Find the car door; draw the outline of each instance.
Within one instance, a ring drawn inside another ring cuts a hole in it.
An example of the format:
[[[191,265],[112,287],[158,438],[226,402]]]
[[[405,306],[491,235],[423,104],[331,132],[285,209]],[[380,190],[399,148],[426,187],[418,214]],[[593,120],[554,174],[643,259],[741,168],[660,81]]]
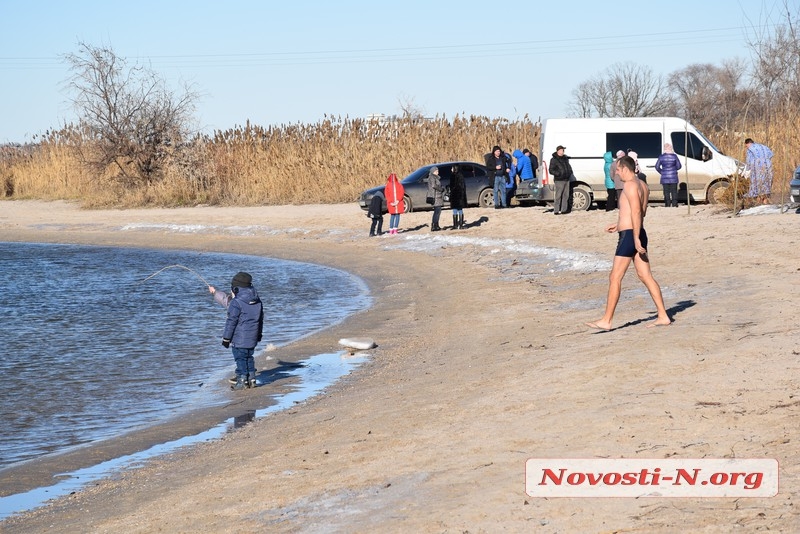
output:
[[[442,165],[438,167],[439,169],[439,174],[441,185],[445,191],[449,188],[452,175],[452,165]],[[449,205],[449,201],[444,203]]]
[[[480,203],[479,199],[481,191],[488,186],[488,174],[485,167],[475,163],[467,163],[460,164],[464,178],[468,204],[473,205],[477,205]]]

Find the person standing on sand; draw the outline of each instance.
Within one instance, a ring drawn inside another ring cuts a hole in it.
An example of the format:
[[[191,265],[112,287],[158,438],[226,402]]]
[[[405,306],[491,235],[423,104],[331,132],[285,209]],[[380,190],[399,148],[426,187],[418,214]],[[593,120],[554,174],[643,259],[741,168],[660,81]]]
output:
[[[372,220],[369,235],[371,237],[383,235],[382,229],[383,219],[383,205],[385,198],[383,192],[377,190],[370,203],[367,215]]]
[[[439,225],[440,217],[443,205],[444,204],[443,199],[444,188],[441,184],[441,180],[439,176],[439,170],[437,166],[433,166],[430,170],[428,176],[428,181],[427,196],[433,199],[433,211],[431,223],[431,232],[442,230]]]
[[[666,311],[660,287],[652,275],[647,252],[647,236],[643,226],[643,221],[646,214],[649,192],[647,184],[639,179],[635,172],[635,162],[630,156],[624,156],[617,160],[618,172],[624,183],[623,193],[619,201],[618,222],[605,228],[608,233],[618,232],[619,236],[610,276],[606,307],[603,317],[597,321],[586,323],[590,327],[602,330],[611,330],[614,312],[620,297],[622,280],[632,260],[639,278],[645,285],[657,309],[657,319],[647,327],[668,325],[672,323]]]
[[[398,231],[400,216],[405,210],[404,197],[404,186],[398,179],[395,173],[391,173],[388,178],[385,188],[385,195],[387,204],[387,208],[390,215],[389,234],[396,235]]]
[[[464,209],[467,205],[466,187],[463,175],[458,165],[454,165],[452,169],[450,184],[450,205],[452,209],[453,219],[453,229],[463,229],[465,224],[464,221]]]
[[[680,160],[674,152],[673,146],[669,143],[665,143],[663,152],[656,161],[655,168],[656,172],[660,174],[660,180],[663,190],[665,207],[678,207],[677,197],[679,180],[678,172],[682,167]]]
[[[559,144],[552,156],[549,169],[555,183],[554,204],[554,215],[570,213],[571,209],[571,189],[570,182],[573,174],[573,170],[569,161],[569,157],[564,154],[566,147]]]
[[[774,153],[767,146],[759,143],[755,143],[752,138],[746,138],[745,143],[747,148],[746,155],[746,164],[747,168],[750,172],[750,188],[746,196],[755,200],[757,204],[769,204],[770,200],[773,177],[772,158]]]

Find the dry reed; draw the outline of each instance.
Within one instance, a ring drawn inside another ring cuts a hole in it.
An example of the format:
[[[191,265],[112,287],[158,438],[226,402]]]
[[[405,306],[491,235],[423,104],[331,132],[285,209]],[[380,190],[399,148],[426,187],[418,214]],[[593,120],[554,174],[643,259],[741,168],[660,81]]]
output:
[[[148,183],[126,184],[110,169],[101,176],[91,175],[81,163],[80,153],[91,150],[91,143],[75,127],[47,133],[37,144],[18,147],[0,147],[0,197],[19,199],[27,198],[80,200],[85,207],[183,206],[203,204],[218,205],[266,205],[353,202],[365,188],[383,183],[391,171],[403,176],[420,166],[437,161],[460,160],[483,161],[483,157],[496,143],[508,150],[527,147],[538,153],[541,125],[526,117],[516,120],[458,115],[452,118],[438,116],[428,119],[409,117],[384,121],[328,116],[316,124],[293,124],[265,127],[249,124],[199,137],[174,150],[162,175]],[[726,153],[740,160],[744,159],[744,137],[751,137],[773,148],[775,175],[772,199],[779,203],[800,156],[800,134],[796,132],[797,115],[784,113],[765,120],[742,122],[725,131],[707,132],[709,138]]]

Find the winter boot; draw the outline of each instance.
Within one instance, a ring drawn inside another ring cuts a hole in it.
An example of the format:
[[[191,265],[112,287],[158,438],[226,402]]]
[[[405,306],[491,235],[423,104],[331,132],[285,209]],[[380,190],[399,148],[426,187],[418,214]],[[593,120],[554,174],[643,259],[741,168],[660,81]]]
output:
[[[462,213],[458,215],[458,227],[459,229],[463,229],[465,228],[464,217],[463,213]]]
[[[248,382],[248,388],[253,388],[257,387],[256,376],[254,373],[249,375]]]
[[[459,219],[458,214],[453,214],[453,224],[452,229],[454,229],[454,230],[459,228]]]
[[[246,389],[248,386],[247,376],[239,376],[238,375],[236,384],[232,385],[230,389],[237,390],[237,391]]]

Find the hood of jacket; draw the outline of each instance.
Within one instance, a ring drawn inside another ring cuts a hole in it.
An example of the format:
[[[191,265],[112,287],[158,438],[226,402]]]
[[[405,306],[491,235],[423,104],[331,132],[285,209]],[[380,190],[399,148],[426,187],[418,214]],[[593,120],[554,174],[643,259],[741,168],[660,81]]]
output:
[[[518,159],[522,157],[523,156],[523,152],[519,149],[515,149],[513,152],[513,156]]]
[[[239,287],[235,297],[249,304],[254,304],[260,301],[257,292],[254,287],[250,286],[251,287]]]
[[[612,163],[613,161],[613,155],[611,151],[607,151],[604,155],[603,157],[605,162],[608,163]]]

